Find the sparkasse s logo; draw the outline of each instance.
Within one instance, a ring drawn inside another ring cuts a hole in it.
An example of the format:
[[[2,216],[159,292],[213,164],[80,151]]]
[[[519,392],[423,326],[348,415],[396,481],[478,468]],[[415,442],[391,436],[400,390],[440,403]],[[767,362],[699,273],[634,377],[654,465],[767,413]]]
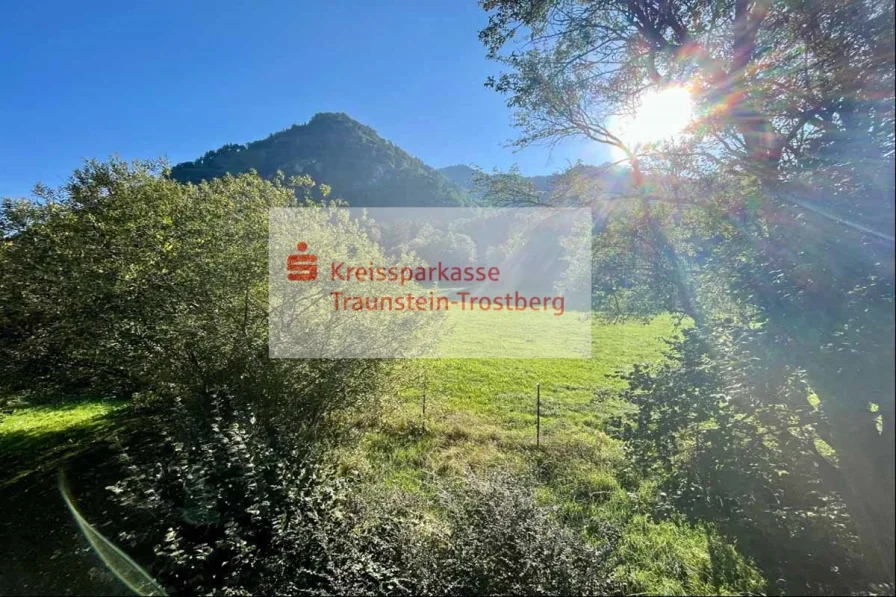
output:
[[[311,281],[316,280],[318,271],[317,264],[317,256],[304,254],[308,249],[308,244],[302,241],[295,246],[300,253],[289,255],[287,259],[287,278],[291,281]]]

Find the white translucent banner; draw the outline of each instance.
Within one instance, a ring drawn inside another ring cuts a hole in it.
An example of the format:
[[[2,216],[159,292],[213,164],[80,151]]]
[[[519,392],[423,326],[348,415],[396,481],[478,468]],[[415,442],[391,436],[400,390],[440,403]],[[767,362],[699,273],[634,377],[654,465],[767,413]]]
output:
[[[591,358],[591,215],[588,209],[558,208],[342,208],[314,207],[271,209],[269,257],[270,287],[270,356],[276,358]]]

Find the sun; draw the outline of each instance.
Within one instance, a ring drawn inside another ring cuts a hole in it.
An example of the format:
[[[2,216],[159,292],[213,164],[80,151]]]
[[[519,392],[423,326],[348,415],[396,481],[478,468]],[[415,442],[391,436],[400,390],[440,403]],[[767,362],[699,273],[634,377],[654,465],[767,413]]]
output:
[[[693,120],[694,106],[690,91],[686,87],[676,85],[649,91],[642,96],[634,114],[620,118],[611,127],[611,132],[618,137],[631,149],[668,140],[678,139]]]

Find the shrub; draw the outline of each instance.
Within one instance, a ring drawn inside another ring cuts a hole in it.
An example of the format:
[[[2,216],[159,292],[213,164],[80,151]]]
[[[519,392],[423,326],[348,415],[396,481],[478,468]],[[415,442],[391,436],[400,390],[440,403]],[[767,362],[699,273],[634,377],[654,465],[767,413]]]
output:
[[[438,569],[432,573],[435,577],[421,587],[435,593],[476,594],[557,594],[561,595],[606,593],[614,588],[611,576],[613,556],[618,531],[606,522],[600,543],[593,544],[559,522],[553,508],[538,503],[532,489],[533,483],[527,478],[496,474],[477,477],[468,474],[463,484],[440,492],[439,502],[444,514],[448,532],[439,554]]]
[[[669,360],[655,368],[639,366],[624,378],[629,382],[625,398],[638,407],[634,416],[616,420],[616,434],[624,440],[626,453],[637,473],[660,482],[662,516],[683,512],[695,520],[712,522],[754,560],[769,579],[777,579],[779,591],[841,592],[861,586],[854,533],[839,492],[835,453],[823,453],[817,430],[824,428],[823,413],[813,405],[811,393],[800,370],[789,365],[785,357],[766,354],[763,330],[739,326],[729,321],[717,323],[711,340],[692,330],[685,330],[683,338],[672,342]]]
[[[306,432],[320,436],[331,413],[379,393],[393,370],[388,362],[368,360],[277,360],[268,358],[268,218],[270,207],[321,206],[328,192],[307,178],[266,181],[253,174],[222,178],[195,186],[169,180],[164,164],[112,162],[88,162],[59,193],[39,188],[37,201],[5,201],[0,217],[4,242],[0,250],[0,303],[10,306],[0,313],[0,395],[28,392],[31,399],[78,395],[128,397],[139,393],[169,400],[178,397],[196,416],[208,411],[213,395],[252,407],[257,419],[283,440]],[[374,256],[378,251],[358,223],[343,219],[328,222],[316,248],[337,257],[358,248]],[[326,219],[324,210],[308,209],[302,217]],[[309,336],[317,333],[314,322],[307,323]],[[408,344],[408,335],[393,341]]]
[[[256,593],[365,594],[587,594],[611,591],[612,554],[617,534],[608,525],[605,542],[595,545],[561,524],[549,507],[538,504],[525,479],[501,475],[467,476],[462,483],[438,484],[435,510],[414,496],[334,474],[333,469],[308,456],[284,451],[257,427],[250,412],[236,412],[219,399],[212,421],[205,429],[183,423],[177,428],[167,427],[170,420],[188,421],[189,417],[157,417],[157,432],[164,439],[151,441],[152,451],[138,445],[132,456],[125,455],[127,478],[110,488],[134,516],[122,538],[133,550],[152,543],[156,557],[151,571],[173,592],[244,594]]]

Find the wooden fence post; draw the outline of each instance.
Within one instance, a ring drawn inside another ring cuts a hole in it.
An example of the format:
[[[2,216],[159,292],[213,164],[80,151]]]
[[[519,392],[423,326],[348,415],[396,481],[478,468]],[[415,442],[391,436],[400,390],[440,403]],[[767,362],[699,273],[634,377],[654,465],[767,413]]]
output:
[[[536,433],[537,447],[540,447],[540,383],[538,383],[536,389]]]
[[[423,431],[426,432],[426,407],[428,378],[426,370],[425,372],[424,370],[423,383],[422,408],[422,423]]]

